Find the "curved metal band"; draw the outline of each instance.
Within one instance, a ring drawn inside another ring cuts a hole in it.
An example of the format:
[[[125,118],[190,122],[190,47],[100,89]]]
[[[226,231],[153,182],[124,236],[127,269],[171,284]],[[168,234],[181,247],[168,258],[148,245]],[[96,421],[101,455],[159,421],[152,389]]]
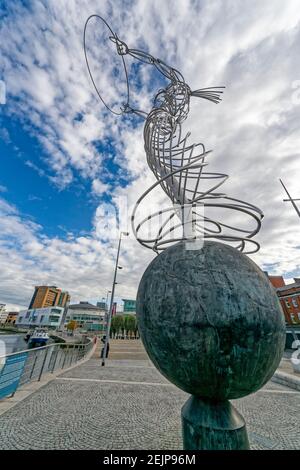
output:
[[[126,80],[127,92],[127,101],[123,105],[123,111],[117,112],[114,110],[106,103],[98,89],[94,80],[89,63],[87,55],[86,38],[86,34],[87,28],[89,21],[93,18],[97,18],[101,20],[107,27],[111,33],[112,37],[117,41],[118,38],[106,21],[99,15],[93,14],[88,17],[85,23],[83,37],[84,52],[85,58],[86,63],[89,75],[98,96],[106,108],[111,112],[116,115],[120,115],[124,114],[129,106],[129,100],[130,96],[128,76],[127,70],[125,62],[123,55],[121,55],[121,59],[123,64]]]

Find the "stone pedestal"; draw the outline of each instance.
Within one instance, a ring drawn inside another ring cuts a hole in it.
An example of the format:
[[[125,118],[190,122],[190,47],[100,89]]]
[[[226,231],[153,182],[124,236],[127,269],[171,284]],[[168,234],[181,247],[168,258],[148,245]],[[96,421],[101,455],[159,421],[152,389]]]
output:
[[[183,407],[181,412],[182,420],[183,444],[185,450],[246,450],[250,448],[247,434],[245,421],[241,415],[228,400],[221,402],[215,402],[207,400],[203,400],[192,395]]]

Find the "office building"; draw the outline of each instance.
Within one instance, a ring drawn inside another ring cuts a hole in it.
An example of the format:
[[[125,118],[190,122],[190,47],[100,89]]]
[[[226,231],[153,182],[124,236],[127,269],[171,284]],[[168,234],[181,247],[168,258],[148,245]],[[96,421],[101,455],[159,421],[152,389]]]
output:
[[[7,317],[5,323],[7,324],[14,325],[18,316],[18,312],[8,312]]]
[[[65,321],[65,325],[72,320],[76,321],[78,328],[88,331],[103,331],[105,327],[105,309],[101,308],[90,303],[86,301],[82,301],[77,304],[69,305]]]
[[[123,312],[121,313],[128,314],[136,314],[136,300],[130,299],[122,299],[123,303],[124,301]]]
[[[57,307],[49,307],[34,309],[29,309],[20,311],[17,317],[15,324],[19,327],[31,328],[38,327],[45,327],[55,329],[59,327],[61,322],[62,316],[65,308],[55,306]]]
[[[0,324],[4,324],[6,321],[8,313],[5,309],[6,305],[7,304],[0,304]]]
[[[289,325],[300,325],[300,278],[294,278],[294,283],[286,284],[282,276],[268,276],[271,282],[275,289],[281,304],[282,309],[285,317],[286,323]]]
[[[29,309],[36,309],[54,306],[65,307],[69,303],[70,299],[68,292],[64,292],[60,289],[55,286],[36,286],[34,293],[29,306]]]
[[[105,310],[107,307],[106,302],[102,302],[104,301],[100,302],[97,302],[97,307],[102,310]]]

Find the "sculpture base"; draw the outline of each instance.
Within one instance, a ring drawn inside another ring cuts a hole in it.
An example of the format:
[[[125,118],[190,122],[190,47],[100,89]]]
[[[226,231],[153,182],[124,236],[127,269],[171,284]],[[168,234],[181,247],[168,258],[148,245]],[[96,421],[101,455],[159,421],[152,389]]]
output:
[[[182,418],[183,442],[184,450],[245,450],[250,449],[245,422],[242,416],[228,400],[224,401],[216,401],[204,400],[195,396],[191,396],[182,408],[181,414]]]

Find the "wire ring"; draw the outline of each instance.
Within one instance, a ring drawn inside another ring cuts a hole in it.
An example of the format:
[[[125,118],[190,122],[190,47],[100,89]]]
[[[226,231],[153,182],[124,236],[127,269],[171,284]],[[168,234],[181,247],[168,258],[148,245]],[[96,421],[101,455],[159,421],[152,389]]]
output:
[[[88,71],[90,77],[97,94],[101,101],[107,109],[111,112],[116,115],[120,115],[124,114],[129,107],[130,92],[129,87],[128,74],[127,69],[123,55],[120,55],[122,61],[126,79],[127,95],[127,101],[120,107],[121,111],[119,113],[113,109],[106,103],[98,89],[92,74],[87,55],[87,51],[86,36],[87,28],[89,21],[93,18],[97,18],[101,20],[106,25],[115,41],[117,42],[118,38],[106,21],[99,15],[93,14],[88,17],[85,23],[83,37],[84,52],[85,58],[86,63]]]

